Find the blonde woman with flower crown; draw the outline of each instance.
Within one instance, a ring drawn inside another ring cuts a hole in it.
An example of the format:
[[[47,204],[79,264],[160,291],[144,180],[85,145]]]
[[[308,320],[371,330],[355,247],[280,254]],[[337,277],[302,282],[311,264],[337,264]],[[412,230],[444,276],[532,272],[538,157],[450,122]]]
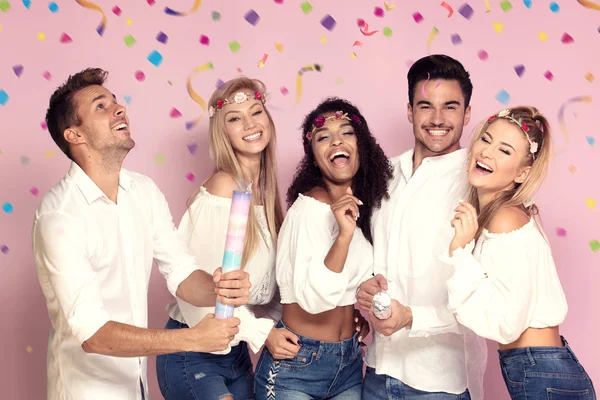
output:
[[[455,313],[458,321],[482,337],[498,342],[500,363],[504,380],[512,399],[572,399],[591,400],[596,398],[592,382],[565,339],[559,333],[559,325],[564,321],[567,311],[566,299],[559,280],[549,244],[536,218],[538,210],[530,199],[541,183],[547,171],[551,152],[551,138],[548,120],[533,107],[516,107],[503,110],[487,119],[474,136],[470,149],[468,172],[471,189],[469,199],[457,205],[455,218],[450,222],[455,230],[455,235],[443,260],[454,270],[454,275],[447,283],[450,309]]]

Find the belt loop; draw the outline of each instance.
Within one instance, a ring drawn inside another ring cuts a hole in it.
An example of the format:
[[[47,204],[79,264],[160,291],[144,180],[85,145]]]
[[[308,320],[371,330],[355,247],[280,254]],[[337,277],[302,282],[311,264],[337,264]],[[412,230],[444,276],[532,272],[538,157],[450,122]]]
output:
[[[531,348],[529,347],[526,348],[526,353],[529,361],[532,366],[535,366],[536,364],[535,360],[531,352]]]
[[[561,338],[565,347],[574,360],[578,363],[580,362],[570,347],[568,343],[565,338],[561,335]]]

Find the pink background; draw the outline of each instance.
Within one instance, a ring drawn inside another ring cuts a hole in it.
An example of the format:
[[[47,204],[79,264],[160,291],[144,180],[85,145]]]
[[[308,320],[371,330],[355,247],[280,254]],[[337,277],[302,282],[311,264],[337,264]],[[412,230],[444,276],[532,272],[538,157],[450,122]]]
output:
[[[13,213],[0,211],[0,246],[8,247],[0,255],[0,294],[2,355],[0,397],[8,399],[40,399],[45,397],[45,359],[49,324],[44,300],[37,281],[30,248],[30,230],[34,211],[42,195],[63,176],[69,165],[42,125],[50,94],[69,74],[93,65],[111,71],[107,85],[127,107],[137,145],[126,160],[125,166],[154,178],[168,198],[176,224],[184,211],[186,199],[211,170],[207,147],[207,116],[186,92],[186,77],[199,65],[212,62],[215,68],[193,75],[193,89],[207,100],[219,79],[226,80],[243,73],[264,80],[271,93],[269,104],[278,130],[280,183],[285,192],[302,151],[298,128],[304,114],[328,94],[346,97],[360,107],[387,154],[392,157],[412,146],[413,138],[405,113],[407,98],[406,75],[410,62],[428,54],[428,38],[434,26],[440,31],[430,44],[431,53],[443,52],[460,59],[471,73],[475,88],[472,101],[474,121],[463,135],[465,144],[476,121],[504,107],[495,97],[502,88],[510,94],[508,105],[532,104],[544,111],[554,125],[557,152],[547,181],[537,199],[571,309],[562,330],[595,382],[600,386],[600,353],[593,336],[600,329],[596,308],[600,301],[597,283],[600,278],[600,253],[589,243],[600,238],[600,214],[593,200],[600,198],[597,116],[599,93],[600,12],[584,7],[574,1],[559,0],[560,11],[552,12],[548,1],[512,1],[512,9],[503,12],[499,1],[492,0],[489,14],[484,0],[468,0],[474,14],[469,20],[457,11],[465,2],[446,0],[455,10],[451,17],[439,1],[398,0],[396,7],[387,11],[382,1],[311,0],[313,11],[305,15],[298,0],[204,0],[196,12],[186,16],[170,16],[163,11],[166,6],[185,11],[194,5],[193,0],[126,1],[122,0],[98,1],[108,20],[103,37],[95,31],[102,15],[72,1],[58,1],[59,12],[50,12],[47,1],[10,1],[10,9],[0,12],[0,88],[10,96],[5,105],[0,105],[0,204],[12,203]],[[163,327],[167,317],[164,307],[169,299],[162,277],[154,273],[150,293],[150,327]],[[487,399],[507,399],[495,355],[495,347],[490,345],[490,361],[486,379]],[[295,78],[299,68],[312,63],[323,64],[323,71],[304,73],[304,95],[296,106]],[[574,103],[564,108],[565,132],[558,125],[558,109],[569,98],[587,95],[595,101]],[[362,17],[377,34],[363,36],[356,23]],[[165,58],[157,68],[146,59],[156,49]],[[319,22],[328,13],[338,23],[331,32]],[[153,396],[159,399],[152,359],[149,373]],[[261,18],[254,27],[243,18],[253,8]],[[155,40],[160,30],[169,36],[166,45]],[[137,44],[127,48],[123,38],[131,33]],[[234,54],[227,43],[237,40],[242,48]],[[200,123],[188,131],[185,123],[202,116]],[[513,68],[521,63],[526,69],[520,78]],[[146,79],[140,83],[134,76],[137,70],[143,71]],[[564,32],[575,40],[571,43],[561,43]],[[269,56],[263,68],[256,66],[265,53]],[[20,78],[12,70],[16,65],[24,66]],[[69,43],[59,42],[64,32],[73,40]],[[453,44],[451,36],[459,33],[462,43]],[[208,46],[198,42],[201,35],[209,37]],[[374,7],[382,7],[384,16],[375,16]],[[424,19],[418,23],[412,16],[419,11]],[[503,23],[501,34],[495,30],[493,23]],[[389,38],[382,34],[385,26],[393,31]],[[479,50],[485,50],[490,58],[480,59]],[[194,154],[187,148],[191,143],[199,146]],[[551,81],[543,76],[548,69],[554,75]],[[220,21],[211,18],[214,11],[221,13]],[[596,81],[584,77],[588,72],[596,76]],[[118,4],[121,16],[110,10]],[[46,34],[44,42],[37,38],[39,32]],[[548,36],[545,41],[538,36],[542,31]],[[0,8],[6,8],[6,0],[0,0]],[[280,53],[275,43],[284,45]]]

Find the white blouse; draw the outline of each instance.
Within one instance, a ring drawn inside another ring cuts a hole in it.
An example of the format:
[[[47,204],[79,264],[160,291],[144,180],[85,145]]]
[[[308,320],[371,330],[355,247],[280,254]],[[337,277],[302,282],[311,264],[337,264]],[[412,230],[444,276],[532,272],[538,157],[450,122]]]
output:
[[[300,195],[288,211],[279,234],[277,258],[277,283],[280,289],[282,304],[298,303],[304,310],[312,314],[321,313],[338,307],[356,303],[355,291],[361,283],[371,277],[373,260],[372,246],[357,226],[349,247],[347,258],[342,272],[336,273],[325,266],[324,261],[339,232],[337,223],[329,205],[307,196]]]
[[[280,314],[280,305],[278,312],[272,313],[272,308],[278,306],[268,304],[272,300],[276,290],[275,269],[275,248],[268,226],[263,206],[254,206],[254,212],[267,243],[260,239],[260,246],[248,261],[244,271],[249,272],[251,285],[248,306],[237,306],[233,315],[241,320],[240,331],[225,351],[213,352],[217,354],[228,354],[231,347],[245,340],[255,354],[259,351]],[[184,215],[178,229],[179,234],[188,246],[191,254],[195,256],[198,266],[211,275],[222,263],[231,203],[231,199],[212,195],[202,186],[199,192],[191,205]],[[214,312],[214,307],[196,307],[178,298],[166,307],[170,317],[189,326],[194,326],[206,315]],[[258,318],[259,314],[270,314],[273,318]]]
[[[484,229],[475,246],[473,241],[463,248],[456,249],[450,258],[447,253],[441,257],[444,262],[455,267],[455,273],[447,283],[449,298],[449,308],[456,314],[458,321],[481,336],[505,344],[511,343],[518,339],[527,328],[541,328],[557,326],[563,322],[567,313],[567,302],[559,280],[549,244],[546,238],[536,225],[532,218],[526,225],[509,233],[493,234]]]

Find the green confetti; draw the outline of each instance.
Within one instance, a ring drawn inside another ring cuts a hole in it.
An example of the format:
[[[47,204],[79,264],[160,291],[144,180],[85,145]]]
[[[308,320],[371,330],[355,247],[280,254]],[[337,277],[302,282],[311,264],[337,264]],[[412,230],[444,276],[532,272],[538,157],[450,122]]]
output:
[[[5,0],[1,1],[0,2],[0,11],[5,12],[9,10],[10,10],[11,6],[9,2]]]
[[[164,163],[166,159],[164,155],[160,153],[157,153],[155,156],[155,160],[156,164],[160,165]]]
[[[597,252],[600,250],[600,242],[597,240],[591,240],[589,244],[591,250],[596,253]]]
[[[127,47],[129,47],[133,46],[136,42],[135,38],[131,35],[126,35],[123,39]]]
[[[212,14],[212,20],[215,21],[219,21],[221,18],[221,14],[217,11],[213,11]]]
[[[237,41],[233,41],[229,43],[229,47],[232,53],[235,53],[240,50],[241,46]]]
[[[307,14],[311,12],[313,8],[311,4],[307,1],[306,1],[301,4],[301,8],[304,14]]]
[[[388,27],[385,27],[382,32],[383,32],[383,35],[387,37],[391,37],[392,35],[392,29]]]
[[[510,1],[506,0],[507,1],[502,1],[500,5],[503,11],[506,12],[510,11],[512,8],[512,3],[511,5]]]

